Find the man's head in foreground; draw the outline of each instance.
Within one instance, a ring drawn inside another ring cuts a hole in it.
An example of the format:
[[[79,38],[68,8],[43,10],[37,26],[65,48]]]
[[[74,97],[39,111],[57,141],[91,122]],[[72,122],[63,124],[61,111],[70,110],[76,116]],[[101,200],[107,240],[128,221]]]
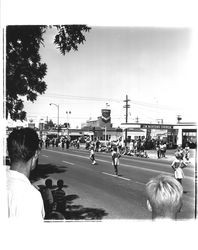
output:
[[[11,170],[15,170],[24,174],[28,177],[29,177],[30,171],[34,169],[35,168],[38,157],[39,147],[39,139],[37,134],[36,131],[30,128],[23,128],[19,129],[16,129],[12,131],[7,140],[7,145],[8,153],[10,158],[11,166]]]

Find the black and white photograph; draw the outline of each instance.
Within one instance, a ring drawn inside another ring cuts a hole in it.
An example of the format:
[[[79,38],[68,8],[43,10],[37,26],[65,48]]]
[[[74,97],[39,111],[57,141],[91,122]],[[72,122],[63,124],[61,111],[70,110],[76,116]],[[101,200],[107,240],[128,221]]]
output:
[[[196,102],[197,98],[195,68],[197,45],[197,33],[192,25],[148,24],[145,19],[141,24],[122,24],[85,22],[47,21],[39,22],[5,22],[2,28],[2,79],[3,83],[2,94],[3,99],[2,116],[2,139],[3,169],[5,192],[2,197],[6,203],[2,215],[10,221],[26,222],[30,223],[43,222],[46,226],[55,225],[56,229],[61,223],[61,228],[73,225],[77,227],[93,222],[95,228],[106,222],[113,224],[118,221],[129,223],[135,222],[144,224],[151,223],[188,223],[197,220],[197,133]],[[110,235],[116,240],[117,235]]]

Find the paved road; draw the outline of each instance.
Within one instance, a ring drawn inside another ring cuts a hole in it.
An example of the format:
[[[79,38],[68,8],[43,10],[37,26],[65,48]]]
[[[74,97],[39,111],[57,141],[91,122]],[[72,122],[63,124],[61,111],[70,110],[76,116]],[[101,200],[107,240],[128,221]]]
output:
[[[146,207],[145,185],[151,177],[156,176],[161,173],[172,174],[170,163],[165,160],[149,159],[134,158],[126,156],[121,157],[120,161],[119,172],[120,176],[115,176],[111,162],[111,155],[106,153],[96,153],[97,165],[93,166],[89,159],[89,152],[85,150],[70,149],[62,151],[60,148],[50,148],[41,150],[38,169],[38,177],[42,177],[36,183],[41,186],[46,178],[52,178],[54,186],[59,178],[63,179],[65,184],[65,190],[67,194],[68,206],[67,218],[70,219],[142,219],[149,219],[152,217]],[[194,218],[194,168],[192,165],[187,169],[185,169],[185,177],[183,184],[185,192],[183,197],[184,205],[178,217],[181,219]]]

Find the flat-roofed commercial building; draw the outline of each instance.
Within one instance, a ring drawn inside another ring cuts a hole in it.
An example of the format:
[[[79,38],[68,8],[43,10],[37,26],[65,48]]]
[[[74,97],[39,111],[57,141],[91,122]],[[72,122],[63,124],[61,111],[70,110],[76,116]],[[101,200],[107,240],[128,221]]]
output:
[[[183,147],[188,143],[191,148],[195,148],[197,144],[197,127],[196,123],[192,122],[184,123],[186,122],[180,122],[176,124],[159,124],[137,123],[122,123],[121,126],[122,129],[125,130],[127,129],[127,142],[131,139],[137,139],[137,137],[141,138],[142,139],[153,140],[151,139],[158,140],[162,140],[168,143],[170,147],[174,147],[178,145],[182,145]]]

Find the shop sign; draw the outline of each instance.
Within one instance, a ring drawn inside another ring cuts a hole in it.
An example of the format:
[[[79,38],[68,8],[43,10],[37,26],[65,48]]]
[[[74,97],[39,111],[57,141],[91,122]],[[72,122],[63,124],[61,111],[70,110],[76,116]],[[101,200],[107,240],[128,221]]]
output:
[[[158,124],[160,125],[156,124],[141,124],[141,128],[144,129],[171,129],[174,127],[171,125],[166,125]]]
[[[110,120],[111,116],[110,118],[111,110],[109,109],[102,109],[102,121],[106,123],[110,122]]]

